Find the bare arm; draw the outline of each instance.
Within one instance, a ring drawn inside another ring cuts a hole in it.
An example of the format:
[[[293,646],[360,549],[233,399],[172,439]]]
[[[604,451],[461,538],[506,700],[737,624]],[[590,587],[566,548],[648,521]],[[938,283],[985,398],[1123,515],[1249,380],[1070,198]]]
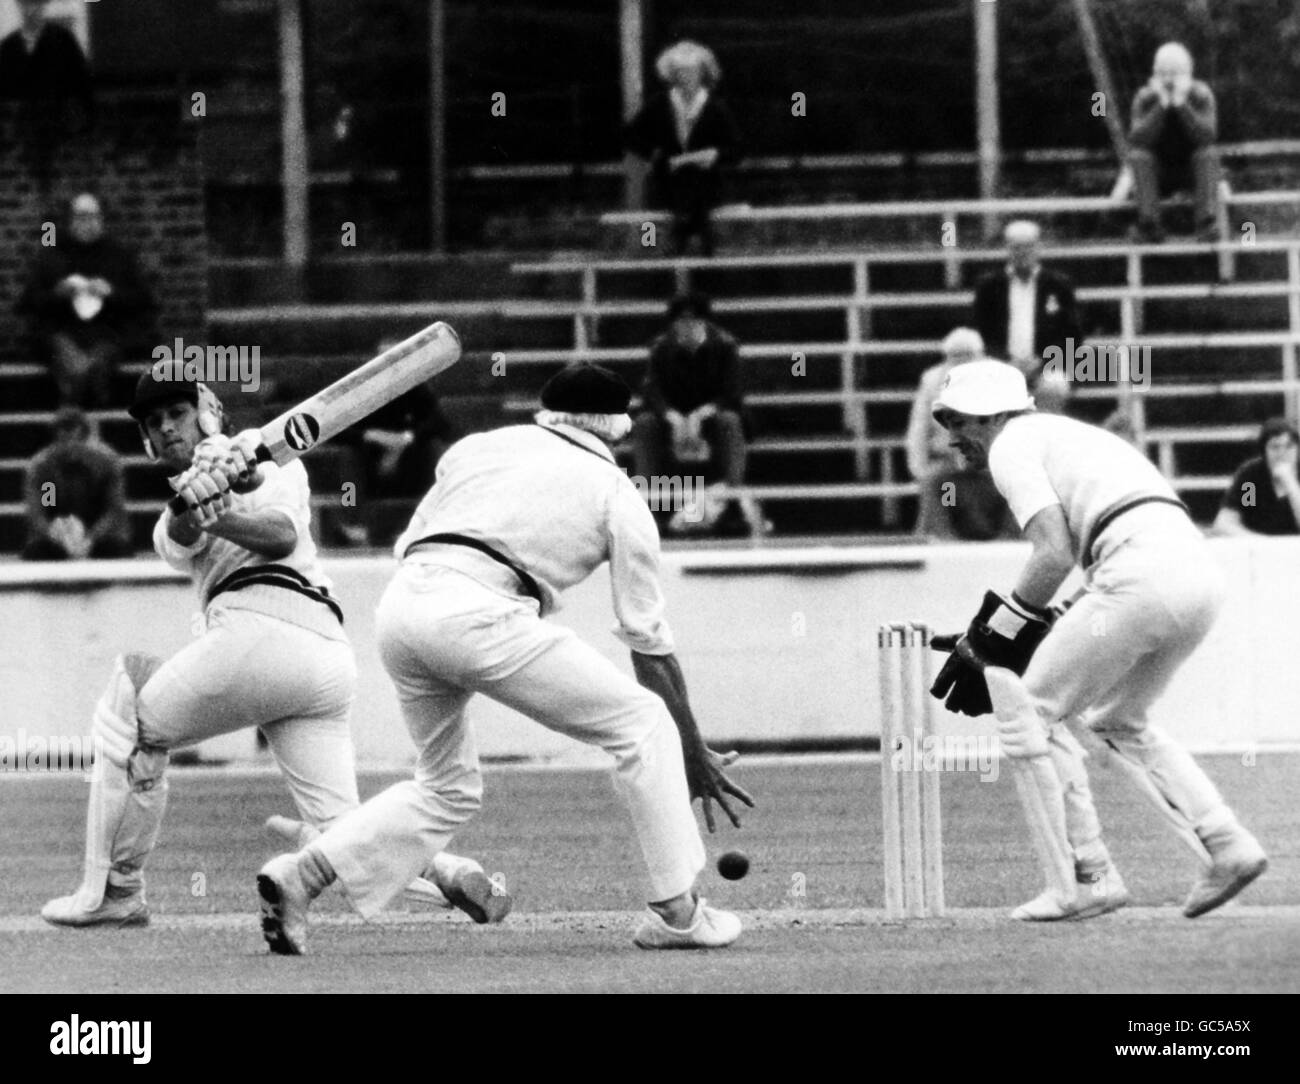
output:
[[[228,511],[221,515],[216,523],[207,528],[209,533],[232,542],[260,556],[276,559],[287,557],[296,548],[298,537],[297,530],[287,515],[274,509],[265,509],[254,512]]]
[[[663,700],[680,733],[690,797],[701,798],[707,827],[711,833],[716,829],[711,802],[716,800],[733,824],[740,828],[739,816],[732,808],[727,797],[734,797],[751,808],[754,804],[750,794],[727,778],[721,769],[736,760],[736,754],[719,755],[707,748],[689,704],[684,677],[674,654],[652,655],[632,651],[632,662],[638,682]]]
[[[1037,512],[1023,530],[1033,547],[1032,553],[1016,584],[1015,595],[1031,606],[1046,609],[1074,567],[1074,560],[1069,531],[1063,508],[1058,504],[1053,504]]]

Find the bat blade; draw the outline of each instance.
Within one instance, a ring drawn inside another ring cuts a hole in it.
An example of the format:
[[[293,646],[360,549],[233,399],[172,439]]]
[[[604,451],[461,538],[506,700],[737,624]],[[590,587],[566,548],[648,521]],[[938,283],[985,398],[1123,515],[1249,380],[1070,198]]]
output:
[[[260,428],[261,444],[256,452],[259,460],[285,465],[351,426],[389,402],[455,364],[461,357],[460,337],[447,323],[437,322],[388,349]],[[187,504],[179,495],[168,502],[173,514],[182,515],[187,509]]]
[[[297,458],[318,444],[330,439],[384,405],[453,365],[460,359],[461,349],[459,337],[448,324],[437,322],[392,347],[260,428],[265,454],[259,449],[259,457],[283,465]]]

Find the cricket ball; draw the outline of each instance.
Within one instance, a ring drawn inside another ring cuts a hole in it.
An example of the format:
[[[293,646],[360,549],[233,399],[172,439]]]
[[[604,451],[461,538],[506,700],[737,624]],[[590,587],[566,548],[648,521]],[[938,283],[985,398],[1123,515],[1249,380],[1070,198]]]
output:
[[[748,857],[742,852],[733,850],[723,853],[717,861],[717,868],[720,875],[726,880],[738,880],[744,877],[748,872],[750,863]]]

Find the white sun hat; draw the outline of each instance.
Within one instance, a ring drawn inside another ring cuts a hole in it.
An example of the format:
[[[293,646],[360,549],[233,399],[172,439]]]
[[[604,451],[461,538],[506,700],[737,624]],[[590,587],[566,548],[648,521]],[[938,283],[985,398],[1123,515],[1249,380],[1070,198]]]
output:
[[[979,360],[954,366],[949,372],[932,407],[932,414],[937,417],[947,412],[976,416],[986,416],[1033,409],[1034,402],[1028,391],[1024,375],[1014,366],[998,360]]]

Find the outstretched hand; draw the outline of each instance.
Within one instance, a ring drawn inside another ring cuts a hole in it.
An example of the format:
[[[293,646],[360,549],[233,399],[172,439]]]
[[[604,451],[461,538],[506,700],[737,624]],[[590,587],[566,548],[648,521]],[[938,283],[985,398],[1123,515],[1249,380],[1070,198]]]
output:
[[[740,818],[729,799],[733,798],[752,809],[755,802],[745,789],[730,780],[722,769],[733,764],[740,756],[735,751],[720,755],[701,743],[698,747],[685,752],[685,767],[691,800],[701,799],[706,825],[710,834],[717,830],[711,802],[716,801],[735,827],[741,827]]]

